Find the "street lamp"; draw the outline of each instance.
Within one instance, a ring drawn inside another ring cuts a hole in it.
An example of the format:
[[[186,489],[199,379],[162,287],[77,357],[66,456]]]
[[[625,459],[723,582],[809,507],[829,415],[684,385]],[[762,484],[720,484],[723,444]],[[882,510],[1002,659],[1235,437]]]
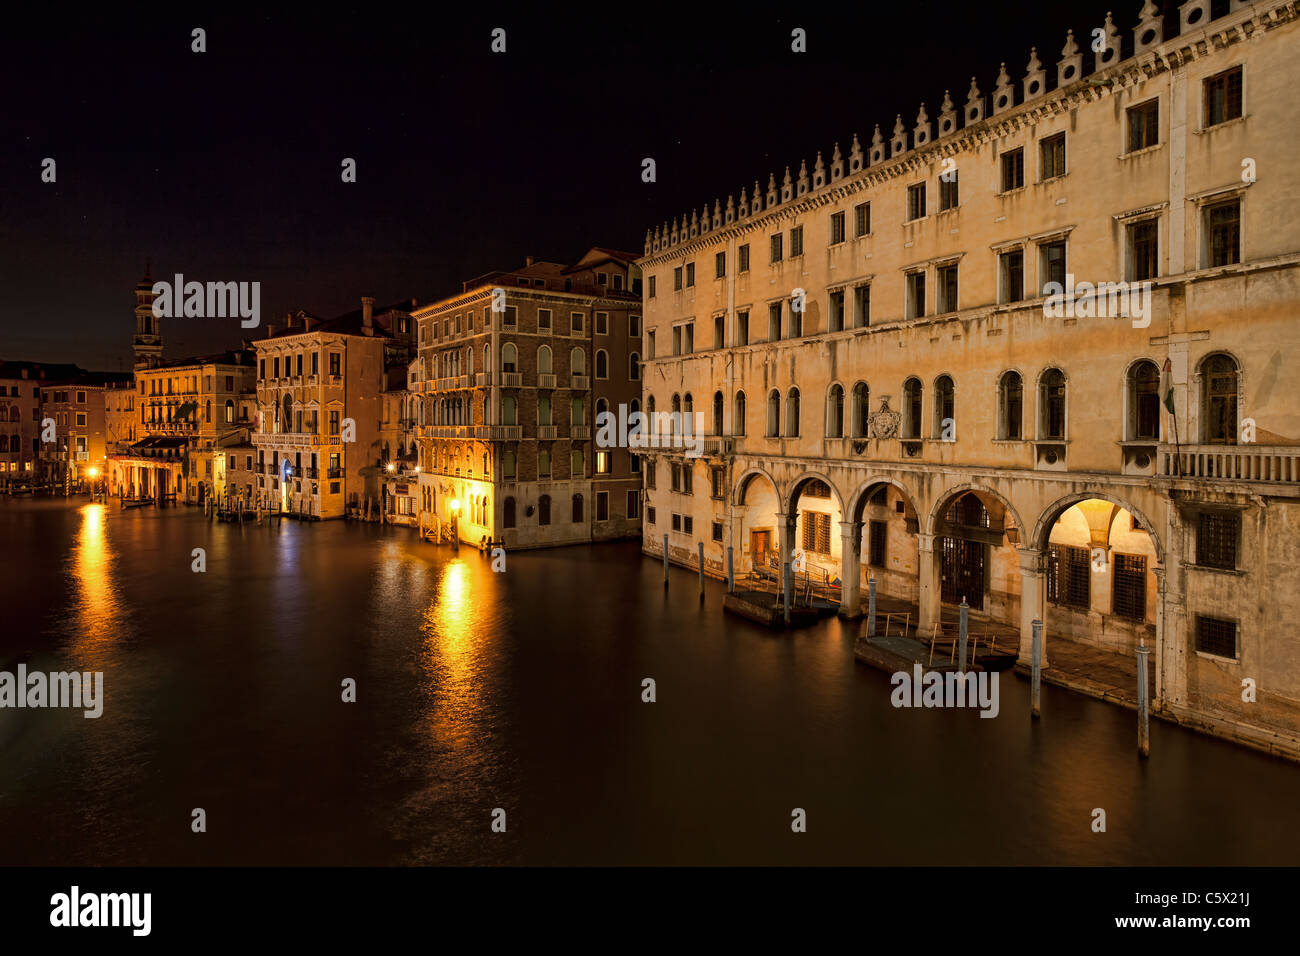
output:
[[[386,465],[388,473],[394,473],[396,469],[396,465],[394,462],[390,462]]]

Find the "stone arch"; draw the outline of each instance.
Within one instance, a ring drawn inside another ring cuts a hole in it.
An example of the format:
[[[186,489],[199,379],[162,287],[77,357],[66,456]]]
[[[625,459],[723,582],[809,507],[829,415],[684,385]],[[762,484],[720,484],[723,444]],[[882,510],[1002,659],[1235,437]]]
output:
[[[734,484],[732,495],[732,504],[738,506],[745,505],[746,492],[751,482],[756,478],[765,478],[774,495],[780,502],[781,496],[779,485],[769,472],[759,467],[751,467],[743,472]]]
[[[791,481],[785,490],[778,492],[778,499],[787,514],[793,513],[803,488],[811,481],[820,480],[830,488],[840,508],[842,515],[845,500],[843,495],[827,473],[816,471],[804,471]]]
[[[1023,534],[1027,527],[1022,518],[1018,509],[1002,494],[990,486],[972,483],[963,483],[944,490],[936,499],[934,505],[930,510],[925,529],[927,533],[933,534],[938,520],[950,503],[964,493],[971,492],[988,495],[998,501],[1013,518],[1017,529]]]
[[[1047,549],[1051,530],[1064,512],[1079,502],[1094,499],[1107,501],[1123,509],[1135,518],[1151,540],[1156,552],[1158,564],[1163,567],[1165,563],[1165,553],[1163,544],[1151,521],[1144,512],[1122,497],[1103,490],[1089,490],[1068,495],[1058,499],[1046,507],[1039,516],[1028,542],[1030,546],[1041,551]]]
[[[870,493],[879,485],[884,484],[894,487],[902,496],[906,506],[911,508],[913,513],[919,516],[920,512],[916,505],[917,496],[898,479],[885,475],[877,475],[862,482],[855,488],[849,498],[844,513],[845,519],[860,523],[863,519],[863,512]]]

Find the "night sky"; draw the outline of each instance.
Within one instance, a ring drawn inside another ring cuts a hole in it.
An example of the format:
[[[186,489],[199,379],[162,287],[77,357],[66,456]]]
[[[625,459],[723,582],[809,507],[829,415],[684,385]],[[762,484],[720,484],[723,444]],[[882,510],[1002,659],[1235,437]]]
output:
[[[973,73],[987,95],[1003,59],[1014,83],[1021,79],[1033,44],[1051,76],[1069,26],[1081,44],[1104,19],[1107,3],[785,4],[771,12],[747,5],[708,15],[704,7],[534,5],[527,13],[488,4],[391,11],[363,5],[361,14],[340,17],[328,6],[296,14],[166,13],[145,15],[123,8],[80,19],[68,12],[10,15],[0,38],[0,287],[4,292],[0,358],[74,362],[101,370],[131,369],[133,290],[149,258],[156,278],[262,282],[262,324],[299,307],[327,317],[359,307],[359,296],[429,301],[458,291],[464,279],[521,264],[525,255],[570,262],[594,244],[641,252],[646,228],[766,179],[822,152],[828,165],[836,140],[846,155],[855,131],[866,149],[876,122],[887,140],[898,112],[910,132],[921,100],[936,120],[945,87],[960,110]],[[225,349],[242,337],[237,319],[171,319],[163,324],[167,358]],[[1116,24],[1129,42],[1140,2],[1132,0],[1115,11]],[[808,53],[790,52],[792,28],[808,30]],[[357,159],[357,183],[340,182],[342,158]],[[490,52],[491,29],[507,30],[507,53]],[[44,157],[57,160],[57,184],[39,180]],[[190,31],[207,29],[207,53],[192,53]],[[657,162],[658,182],[641,182],[642,158]]]

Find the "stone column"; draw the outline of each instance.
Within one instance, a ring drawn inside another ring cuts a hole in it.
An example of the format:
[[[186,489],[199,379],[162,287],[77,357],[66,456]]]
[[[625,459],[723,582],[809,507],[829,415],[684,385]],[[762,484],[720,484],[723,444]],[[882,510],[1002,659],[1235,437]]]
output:
[[[1022,547],[1018,549],[1022,579],[1021,584],[1021,616],[1019,660],[1027,665],[1031,662],[1032,650],[1032,622],[1036,619],[1044,622],[1043,641],[1041,652],[1041,667],[1048,667],[1047,634],[1045,619],[1045,575],[1042,550],[1036,548]]]
[[[863,523],[856,521],[840,521],[842,545],[841,594],[840,617],[855,618],[861,616],[860,596],[861,586],[861,540]]]
[[[777,512],[776,517],[778,521],[778,565],[780,577],[779,588],[783,593],[787,579],[785,568],[791,563],[793,554],[793,543],[796,526],[796,515]],[[786,600],[793,601],[793,595],[789,595]]]
[[[940,573],[940,565],[935,559],[933,544],[935,535],[927,533],[918,533],[918,598],[919,612],[917,624],[918,632],[928,637],[935,623],[940,622],[940,600],[941,596]]]

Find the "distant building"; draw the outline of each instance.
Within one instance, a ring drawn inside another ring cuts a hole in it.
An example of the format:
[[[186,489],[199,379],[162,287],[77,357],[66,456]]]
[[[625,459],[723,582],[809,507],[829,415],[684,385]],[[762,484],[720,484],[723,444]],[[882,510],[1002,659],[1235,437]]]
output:
[[[264,504],[273,509],[322,518],[343,517],[351,508],[363,513],[369,505],[377,516],[381,503],[381,476],[393,453],[400,429],[384,426],[384,397],[391,383],[395,391],[402,391],[413,345],[412,300],[403,300],[375,311],[373,298],[363,297],[361,309],[326,321],[302,310],[287,317],[286,328],[268,326],[266,338],[255,342],[259,423],[251,442],[257,449],[255,490]]]
[[[596,448],[593,423],[601,410],[617,415],[620,403],[638,410],[641,327],[640,280],[635,255],[594,247],[575,265],[529,260],[519,270],[491,273],[464,283],[462,292],[417,310],[420,362],[411,386],[416,417],[420,420],[419,507],[422,522],[456,523],[460,539],[474,544],[486,537],[514,548],[541,547],[639,535],[640,531],[640,462],[623,447]]]
[[[61,381],[42,383],[38,425],[48,420],[53,423],[54,441],[39,441],[38,473],[41,481],[61,484],[68,490],[77,489],[85,480],[102,477],[107,470],[107,432],[105,418],[105,394],[107,390],[129,383],[129,376],[82,371]]]
[[[41,418],[41,385],[48,381],[65,381],[83,374],[83,370],[73,364],[51,364],[23,361],[0,361],[0,482],[16,476],[35,477],[40,454]]]

